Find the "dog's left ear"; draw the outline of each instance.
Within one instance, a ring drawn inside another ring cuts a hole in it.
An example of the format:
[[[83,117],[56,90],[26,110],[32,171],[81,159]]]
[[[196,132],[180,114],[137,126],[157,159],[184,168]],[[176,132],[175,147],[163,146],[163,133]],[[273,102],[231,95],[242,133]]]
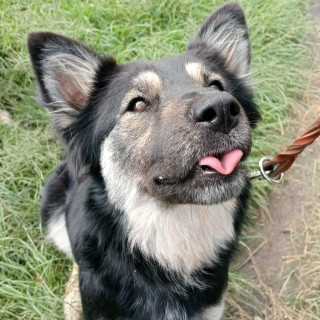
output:
[[[230,3],[223,6],[213,13],[204,23],[201,28],[199,33],[193,41],[189,44],[188,49],[196,48],[200,44],[204,44],[210,48],[214,49],[224,58],[226,70],[236,75],[237,77],[242,78],[248,75],[251,57],[249,37],[243,10],[237,3]]]

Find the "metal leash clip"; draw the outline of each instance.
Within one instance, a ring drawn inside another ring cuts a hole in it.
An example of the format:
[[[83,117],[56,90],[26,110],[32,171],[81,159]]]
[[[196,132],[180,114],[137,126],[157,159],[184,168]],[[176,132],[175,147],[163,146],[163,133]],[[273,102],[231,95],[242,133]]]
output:
[[[251,172],[248,176],[250,180],[258,178],[262,176],[268,181],[272,183],[279,183],[283,178],[283,173],[289,169],[292,165],[297,157],[304,149],[315,141],[320,135],[320,116],[306,131],[285,150],[279,153],[272,159],[269,157],[263,157],[259,162],[259,167],[260,171]],[[266,160],[270,163],[265,166],[273,168],[270,170],[265,170],[263,165]],[[279,176],[276,178],[272,177],[274,173]]]
[[[283,173],[280,174],[278,178],[272,178],[271,176],[272,172],[276,169],[277,166],[275,167],[271,170],[265,170],[263,166],[264,162],[269,161],[273,158],[266,156],[264,157],[262,157],[259,162],[259,171],[254,171],[249,174],[249,178],[250,180],[254,180],[262,176],[263,177],[269,182],[272,183],[279,183],[282,181],[283,177]]]

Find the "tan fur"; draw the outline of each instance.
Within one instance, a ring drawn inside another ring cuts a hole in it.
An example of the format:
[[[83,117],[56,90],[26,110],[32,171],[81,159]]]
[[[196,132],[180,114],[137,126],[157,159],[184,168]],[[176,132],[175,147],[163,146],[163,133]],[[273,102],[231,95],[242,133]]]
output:
[[[47,57],[43,63],[45,67],[44,79],[51,92],[51,96],[53,100],[57,105],[61,105],[63,97],[66,101],[83,108],[86,105],[88,97],[93,85],[94,79],[94,75],[98,67],[97,63],[94,59],[87,55],[88,61],[84,61],[79,58],[77,59],[68,54],[60,54]],[[55,90],[51,89],[55,87]]]
[[[206,71],[205,66],[198,62],[189,62],[185,65],[185,69],[188,75],[197,83],[201,86],[206,86],[211,82],[215,80],[219,80],[224,86],[224,82],[222,78],[219,74]]]
[[[79,273],[78,266],[76,262],[73,262],[73,267],[72,272],[66,286],[66,291],[64,301],[64,311],[65,319],[68,320],[81,320],[82,318],[82,308],[80,292],[79,286],[78,273]]]
[[[162,82],[159,76],[159,75],[152,71],[146,71],[138,74],[138,76],[133,79],[133,84],[139,89],[143,92],[148,92],[148,94],[153,96],[157,96],[159,95],[162,88]]]
[[[145,146],[151,143],[151,133],[152,129],[148,123],[145,123],[137,119],[137,114],[131,114],[127,113],[121,118],[120,123],[121,130],[122,134],[126,135],[130,138],[134,138],[134,141],[132,143],[132,151],[136,152],[136,157],[142,160],[145,156],[138,153],[143,151]]]
[[[204,72],[204,67],[201,63],[197,62],[190,62],[185,65],[185,67],[186,71],[189,76],[196,81],[199,85],[203,86],[205,85]]]
[[[71,125],[74,120],[74,116],[78,115],[78,109],[70,107],[74,105],[81,108],[87,106],[88,98],[94,82],[94,76],[99,64],[94,57],[84,52],[82,54],[86,57],[85,61],[70,54],[63,53],[52,55],[50,55],[43,60],[43,65],[44,71],[43,78],[46,88],[50,94],[52,101],[49,105],[51,106],[54,111],[50,112],[52,115],[53,121],[56,127],[61,130]]]
[[[61,88],[63,88],[63,94],[66,100],[67,101],[79,107],[84,107],[87,105],[89,93],[89,88],[85,87],[84,86],[83,82],[80,82],[78,77],[74,77],[67,74],[62,74],[58,75],[59,81]]]

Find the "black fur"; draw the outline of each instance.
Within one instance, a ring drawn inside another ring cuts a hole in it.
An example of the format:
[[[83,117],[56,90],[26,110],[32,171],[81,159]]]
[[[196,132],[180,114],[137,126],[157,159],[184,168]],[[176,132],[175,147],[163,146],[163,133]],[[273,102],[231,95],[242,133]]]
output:
[[[137,250],[132,254],[128,248],[126,234],[121,222],[121,213],[109,203],[103,182],[100,177],[86,176],[80,177],[67,213],[67,221],[69,234],[76,260],[81,271],[79,277],[85,319],[128,319],[132,320],[157,319],[175,320],[182,319],[186,316],[190,318],[206,307],[218,303],[227,285],[229,263],[236,246],[236,241],[230,242],[227,249],[220,252],[219,263],[205,268],[193,276],[196,282],[206,284],[205,288],[190,285],[183,280],[179,274],[166,271],[155,261],[146,258]],[[48,206],[58,204],[57,199],[53,195],[60,195],[62,184],[67,182],[66,172],[62,173],[66,164],[62,164],[49,182],[48,192],[53,196],[44,198],[46,202],[42,209],[42,218],[45,225]],[[250,188],[248,184],[241,196],[241,202],[238,207],[234,224],[238,236],[240,232]],[[163,318],[166,308],[171,312],[173,318]],[[56,180],[57,175],[61,181]]]
[[[102,58],[86,47],[70,39],[50,33],[34,33],[29,36],[28,45],[31,58],[38,82],[43,104],[50,109],[54,98],[49,85],[51,79],[60,76],[53,71],[45,78],[46,57],[62,52],[89,64],[91,59],[97,63],[87,104],[84,108],[68,100],[63,112],[73,119],[71,123],[65,126],[61,125],[59,131],[66,145],[67,151],[66,161],[59,165],[48,182],[43,196],[41,212],[42,223],[45,229],[59,215],[65,215],[68,233],[74,258],[79,266],[79,280],[84,316],[87,320],[107,319],[112,320],[176,320],[189,319],[200,314],[208,307],[213,306],[221,301],[227,285],[229,263],[236,246],[244,217],[250,186],[248,180],[239,194],[234,221],[235,239],[219,250],[219,260],[195,271],[190,282],[179,272],[166,268],[158,261],[144,255],[136,246],[133,252],[129,247],[127,230],[124,220],[125,212],[121,209],[121,203],[115,204],[110,200],[101,171],[101,145],[117,125],[119,117],[127,112],[119,107],[122,100],[131,87],[131,79],[142,71],[151,70],[166,78],[174,78],[169,87],[163,88],[163,100],[169,101],[176,97],[180,99],[184,89],[191,99],[196,99],[198,87],[186,76],[183,68],[186,62],[193,61],[201,62],[209,70],[222,76],[226,84],[225,90],[242,106],[252,129],[256,124],[259,116],[250,87],[237,72],[243,69],[236,65],[241,59],[234,61],[229,67],[227,60],[208,38],[208,32],[218,32],[228,23],[233,23],[236,27],[244,29],[243,38],[245,51],[243,64],[249,64],[251,56],[247,30],[242,9],[237,4],[231,4],[222,8],[205,22],[199,34],[183,54],[154,63],[143,61],[118,66],[113,58]],[[156,193],[155,197],[170,203],[189,203],[193,197],[187,193],[181,196],[181,192],[174,198],[167,196],[173,190],[185,190],[184,182],[191,176],[179,174],[166,186],[162,186],[159,192],[156,185],[150,192],[147,186],[142,187],[143,191]],[[223,144],[242,149],[247,157],[251,146],[248,141],[234,140],[215,132],[215,141],[219,141],[219,150],[224,150]],[[237,168],[230,176],[217,178],[220,184],[226,185],[241,173]],[[119,157],[130,154],[126,146],[119,143],[115,148],[115,152]],[[174,132],[175,119],[165,130],[155,126],[159,133],[159,140],[166,136],[166,130]],[[155,155],[161,154],[163,146],[156,143],[147,151]],[[206,136],[212,133],[204,128]],[[232,191],[226,198],[234,196]],[[60,109],[55,103],[54,109]],[[204,146],[209,144],[204,140]],[[128,165],[124,159],[123,165]],[[217,144],[210,149],[217,148]]]

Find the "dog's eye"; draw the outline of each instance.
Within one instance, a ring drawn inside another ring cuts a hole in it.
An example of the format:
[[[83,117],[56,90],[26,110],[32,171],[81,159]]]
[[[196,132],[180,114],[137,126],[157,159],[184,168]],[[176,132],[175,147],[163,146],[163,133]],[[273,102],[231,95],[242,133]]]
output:
[[[134,111],[139,112],[145,110],[148,106],[149,105],[147,101],[146,101],[142,98],[137,98],[133,100],[132,100],[129,105],[128,110],[130,111]]]
[[[224,91],[224,89],[222,83],[218,80],[213,80],[213,81],[209,83],[209,87],[214,89],[217,90]]]

